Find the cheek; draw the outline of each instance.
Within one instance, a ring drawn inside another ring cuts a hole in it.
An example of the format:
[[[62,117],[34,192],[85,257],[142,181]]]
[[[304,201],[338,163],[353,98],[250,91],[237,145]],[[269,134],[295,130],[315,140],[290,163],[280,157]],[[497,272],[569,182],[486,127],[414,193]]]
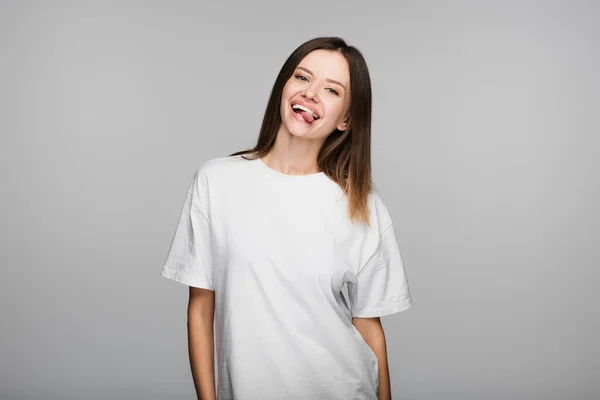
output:
[[[285,86],[282,92],[281,99],[282,107],[284,103],[288,103],[290,99],[289,87]]]
[[[284,86],[282,93],[283,96],[289,96],[295,90],[294,87],[294,83],[290,80],[288,80],[288,81]]]
[[[339,120],[343,119],[344,113],[343,114],[344,109],[344,105],[340,102],[332,104],[328,104],[324,107],[326,115],[330,116],[330,122],[334,124],[338,124]]]
[[[292,92],[288,89],[290,88],[284,88],[283,92],[282,90],[281,103],[283,109],[284,105],[288,105],[292,96],[293,96]]]

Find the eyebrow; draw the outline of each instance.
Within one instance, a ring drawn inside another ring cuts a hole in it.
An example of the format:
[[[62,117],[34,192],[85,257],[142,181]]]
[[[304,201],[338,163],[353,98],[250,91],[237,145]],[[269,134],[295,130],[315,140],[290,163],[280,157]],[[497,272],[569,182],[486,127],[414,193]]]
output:
[[[324,79],[327,81],[338,85],[344,88],[344,90],[346,90],[346,86],[339,82],[335,80],[331,79]],[[299,69],[303,70],[308,73],[312,75],[315,75],[308,69],[300,66],[296,68]]]

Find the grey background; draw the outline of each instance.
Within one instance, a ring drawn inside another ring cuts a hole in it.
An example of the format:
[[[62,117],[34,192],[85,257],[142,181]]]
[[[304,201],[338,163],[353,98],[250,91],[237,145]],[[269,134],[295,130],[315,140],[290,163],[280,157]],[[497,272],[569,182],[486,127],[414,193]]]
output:
[[[254,144],[269,93],[281,65],[297,45],[317,35],[339,35],[361,50],[369,63],[373,86],[373,164],[375,180],[393,215],[414,301],[413,309],[384,318],[394,399],[591,399],[600,397],[598,283],[599,251],[599,91],[600,5],[592,1],[481,1],[319,2],[65,1],[2,1],[0,8],[0,146],[1,164],[0,399],[194,399],[187,355],[186,330],[187,288],[159,276],[192,173],[202,162]]]

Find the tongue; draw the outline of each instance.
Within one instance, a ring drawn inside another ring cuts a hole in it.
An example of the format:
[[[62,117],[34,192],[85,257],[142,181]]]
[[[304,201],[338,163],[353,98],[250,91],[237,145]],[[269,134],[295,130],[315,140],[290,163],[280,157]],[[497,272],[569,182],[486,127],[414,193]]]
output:
[[[314,122],[314,120],[313,118],[309,113],[305,111],[301,111],[300,113],[305,120],[306,122],[310,123]]]

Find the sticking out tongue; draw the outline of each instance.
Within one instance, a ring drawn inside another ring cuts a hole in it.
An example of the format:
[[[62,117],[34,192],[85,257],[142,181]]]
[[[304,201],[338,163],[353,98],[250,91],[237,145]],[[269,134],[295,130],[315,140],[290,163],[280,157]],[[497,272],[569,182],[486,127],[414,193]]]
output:
[[[307,112],[302,110],[301,109],[300,113],[304,119],[307,123],[313,123],[314,121],[313,117]]]

